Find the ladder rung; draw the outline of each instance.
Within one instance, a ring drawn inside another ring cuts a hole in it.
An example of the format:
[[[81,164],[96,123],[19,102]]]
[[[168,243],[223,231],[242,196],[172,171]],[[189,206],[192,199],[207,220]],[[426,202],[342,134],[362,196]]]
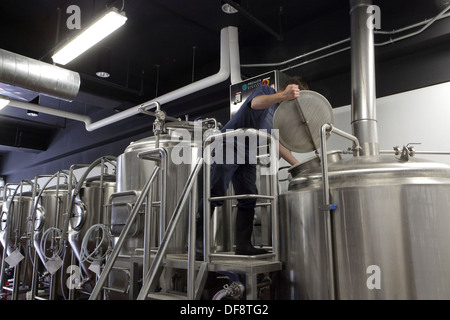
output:
[[[119,293],[127,293],[128,290],[126,289],[120,289],[112,287],[103,287],[104,290],[107,290]]]
[[[251,198],[260,199],[264,199],[273,200],[274,198],[274,196],[265,195],[251,194],[247,194],[245,195],[224,196],[216,197],[211,197],[207,200],[212,201],[230,200],[235,199],[247,199]]]
[[[157,300],[187,300],[187,296],[185,295],[173,293],[149,293],[147,297],[150,299]]]

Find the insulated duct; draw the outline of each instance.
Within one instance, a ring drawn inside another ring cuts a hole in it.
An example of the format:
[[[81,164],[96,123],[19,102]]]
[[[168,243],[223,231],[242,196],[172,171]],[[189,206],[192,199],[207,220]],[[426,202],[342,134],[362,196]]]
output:
[[[351,73],[352,103],[352,125],[353,135],[357,137],[362,148],[362,155],[378,155],[379,151],[376,112],[376,98],[375,65],[374,32],[371,23],[371,15],[372,11],[369,7],[373,4],[371,0],[350,0],[351,30]]]
[[[18,87],[24,88],[39,93],[70,101],[74,100],[78,93],[80,86],[80,77],[78,73],[36,60],[20,55],[1,49],[0,50],[0,82]]]
[[[35,111],[84,122],[87,131],[93,131],[120,121],[141,113],[142,112],[154,108],[157,104],[162,105],[188,95],[218,84],[230,78],[230,61],[235,64],[239,64],[239,54],[237,36],[237,27],[226,27],[221,30],[221,35],[220,42],[221,46],[220,55],[220,68],[217,73],[205,78],[192,83],[139,105],[133,107],[109,117],[105,118],[93,123],[90,117],[74,113],[62,111],[33,104],[10,100],[9,106]],[[233,65],[233,75],[234,79],[240,79],[240,73],[239,65]],[[230,49],[230,41],[232,44]]]

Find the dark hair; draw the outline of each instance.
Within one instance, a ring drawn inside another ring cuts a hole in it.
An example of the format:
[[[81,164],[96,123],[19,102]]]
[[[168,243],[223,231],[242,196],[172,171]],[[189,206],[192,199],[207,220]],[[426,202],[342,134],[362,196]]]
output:
[[[299,76],[292,76],[285,82],[283,87],[282,90],[284,90],[287,86],[291,84],[295,84],[298,85],[300,90],[309,90],[309,87],[307,83]]]

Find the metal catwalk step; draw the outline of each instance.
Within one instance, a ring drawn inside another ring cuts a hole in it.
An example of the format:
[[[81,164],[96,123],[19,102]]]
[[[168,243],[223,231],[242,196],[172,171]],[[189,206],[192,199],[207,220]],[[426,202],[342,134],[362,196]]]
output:
[[[148,299],[151,300],[187,300],[187,296],[182,294],[174,293],[162,293],[154,292],[156,293],[152,293],[148,294]]]

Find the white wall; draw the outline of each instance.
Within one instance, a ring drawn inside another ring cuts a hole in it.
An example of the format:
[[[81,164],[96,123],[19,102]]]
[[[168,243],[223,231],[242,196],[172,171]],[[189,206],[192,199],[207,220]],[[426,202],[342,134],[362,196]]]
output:
[[[450,101],[450,82],[440,84],[389,96],[378,98],[376,109],[377,114],[379,147],[380,151],[392,151],[394,146],[402,147],[410,143],[421,143],[418,145],[414,145],[415,151],[450,152]],[[351,121],[351,106],[347,105],[333,109],[335,119],[334,126],[348,133],[352,134]],[[327,150],[345,150],[351,146],[351,142],[333,134],[327,141]],[[450,155],[440,155],[418,154],[415,157],[443,163],[450,164]],[[293,154],[301,161],[313,156],[313,152],[305,154]],[[280,172],[280,180],[286,177],[286,169]],[[279,167],[286,166],[286,162],[282,160]]]

